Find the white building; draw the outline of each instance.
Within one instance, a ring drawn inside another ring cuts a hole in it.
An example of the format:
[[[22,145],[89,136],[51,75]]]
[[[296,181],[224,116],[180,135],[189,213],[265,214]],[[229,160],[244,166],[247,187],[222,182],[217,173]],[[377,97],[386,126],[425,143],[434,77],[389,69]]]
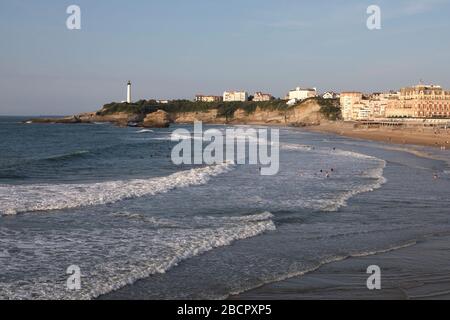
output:
[[[373,118],[373,110],[371,106],[366,104],[366,103],[363,102],[359,104],[361,106],[355,110],[357,113],[356,118],[357,116],[356,120],[369,120]]]
[[[289,100],[286,104],[289,106],[294,106],[297,102],[297,100],[295,99],[291,99],[293,100]]]
[[[195,97],[195,101],[198,102],[206,102],[208,103],[219,102],[223,101],[223,97],[221,96],[207,95],[197,94]]]
[[[359,109],[364,106],[362,102],[363,100],[363,94],[360,92],[342,92],[340,96],[340,103],[343,117],[345,121],[352,121],[358,119]]]
[[[343,117],[345,121],[366,120],[378,118],[384,118],[386,115],[386,110],[390,101],[393,99],[397,99],[398,93],[394,92],[384,93],[374,93],[366,97],[360,92],[343,92],[340,96],[340,101]]]
[[[272,94],[260,92],[256,92],[254,95],[253,101],[258,102],[271,101],[273,98]]]
[[[328,91],[330,92],[325,92],[322,96],[323,99],[334,99],[339,98],[339,94],[338,94],[334,92]]]
[[[226,102],[232,102],[239,101],[243,102],[248,101],[248,93],[245,91],[225,91],[223,95],[223,101]]]
[[[305,99],[317,97],[317,89],[315,88],[302,88],[298,87],[295,89],[290,91],[289,94],[288,100],[296,99],[297,100],[305,100]]]
[[[128,81],[127,88],[127,103],[130,103],[128,104],[132,103],[131,88],[131,81]]]

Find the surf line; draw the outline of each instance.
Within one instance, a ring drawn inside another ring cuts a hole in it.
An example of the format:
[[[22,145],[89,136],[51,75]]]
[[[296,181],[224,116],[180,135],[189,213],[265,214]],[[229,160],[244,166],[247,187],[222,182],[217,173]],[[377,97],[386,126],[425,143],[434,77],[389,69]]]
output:
[[[193,135],[189,130],[180,128],[172,132],[171,137],[171,142],[179,142],[172,150],[171,156],[172,162],[176,165],[200,165],[204,164],[208,165],[219,164],[226,162],[236,162],[239,164],[260,165],[259,169],[261,176],[274,176],[279,172],[280,164],[279,148],[280,150],[279,137],[280,134],[278,129],[271,128],[269,129],[265,128],[255,129],[251,128],[245,129],[241,128],[225,129],[225,136],[223,132],[217,129],[211,129],[204,131],[202,122],[195,122]],[[204,149],[204,142],[209,143]],[[269,140],[269,130],[270,132],[270,143]]]

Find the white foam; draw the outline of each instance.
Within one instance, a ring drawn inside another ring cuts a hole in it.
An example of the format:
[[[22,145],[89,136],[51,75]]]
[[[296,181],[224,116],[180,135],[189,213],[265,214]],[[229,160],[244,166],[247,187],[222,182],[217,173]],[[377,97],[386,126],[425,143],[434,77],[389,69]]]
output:
[[[239,217],[222,217],[166,218],[162,219],[155,217],[140,223],[140,228],[118,228],[114,230],[114,237],[100,233],[83,231],[79,236],[72,234],[83,241],[77,240],[77,251],[81,256],[73,256],[73,243],[59,240],[53,235],[43,235],[49,239],[41,239],[45,247],[38,247],[35,251],[36,256],[41,250],[46,257],[46,251],[52,246],[52,252],[58,256],[70,255],[75,261],[86,260],[81,264],[82,276],[82,287],[80,291],[67,291],[64,271],[67,266],[62,262],[52,260],[53,264],[61,263],[55,267],[60,276],[52,274],[37,276],[23,279],[6,283],[0,283],[0,299],[91,299],[118,289],[154,274],[164,273],[176,266],[182,261],[199,255],[216,248],[230,245],[235,241],[257,236],[265,232],[276,230],[270,213],[266,212],[261,214]],[[101,259],[99,264],[98,256],[86,256],[85,251],[92,255],[92,243],[101,244],[102,253],[96,255],[107,254],[106,259]],[[172,228],[142,228],[142,223],[157,223],[161,226],[170,225]],[[21,245],[23,235],[14,243]],[[32,236],[27,242],[36,243]],[[127,217],[125,213],[117,217]],[[138,214],[145,218],[146,214]]]
[[[385,160],[368,155],[351,151],[319,147],[315,147],[307,145],[282,143],[281,146],[281,150],[292,151],[296,151],[311,152],[328,157],[332,156],[345,158],[349,158],[349,160],[355,160],[365,163],[369,168],[357,175],[368,181],[362,181],[362,183],[352,186],[346,191],[338,193],[334,195],[319,199],[297,200],[291,200],[295,204],[301,201],[303,207],[324,211],[331,212],[339,210],[339,208],[347,206],[348,200],[357,195],[374,191],[382,187],[388,181],[384,176],[384,170],[387,164]],[[327,180],[324,175],[322,180]]]
[[[338,210],[339,208],[347,206],[348,200],[357,195],[364,193],[372,192],[376,190],[381,188],[388,180],[383,176],[386,165],[386,161],[378,159],[381,161],[381,167],[370,169],[363,174],[366,177],[374,181],[365,185],[361,185],[340,195],[331,201],[328,201],[329,204],[322,210],[332,212]]]
[[[258,136],[254,136],[247,134],[247,130],[240,128],[244,132],[236,131],[240,129],[233,128],[229,128],[229,132],[224,129],[220,129],[214,128],[213,130],[221,133],[224,138],[228,138],[241,143],[249,143],[261,145],[267,145],[269,146],[274,144],[265,139]],[[152,140],[164,140],[168,141],[179,140],[192,140],[210,142],[210,141],[201,136],[197,136],[193,134],[182,134],[177,132],[173,132],[170,136],[157,137]],[[258,131],[255,132],[258,133]]]
[[[229,162],[218,165],[178,172],[169,176],[157,178],[104,182],[88,184],[56,184],[52,185],[48,184],[19,186],[11,185],[0,185],[0,215],[12,215],[25,212],[55,210],[113,203],[126,199],[135,198],[167,192],[175,188],[185,187],[206,184],[213,177],[228,172],[235,166]]]
[[[136,132],[136,133],[140,134],[145,133],[152,133],[155,131],[148,129],[143,129]]]
[[[293,144],[292,144],[285,143],[281,144],[281,150],[292,151],[311,151],[315,149],[311,146],[307,145]]]

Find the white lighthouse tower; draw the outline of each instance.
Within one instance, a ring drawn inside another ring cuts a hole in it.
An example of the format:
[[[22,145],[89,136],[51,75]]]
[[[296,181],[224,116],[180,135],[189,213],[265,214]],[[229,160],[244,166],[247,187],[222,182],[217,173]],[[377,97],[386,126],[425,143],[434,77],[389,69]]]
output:
[[[127,88],[127,103],[130,103],[128,104],[132,103],[131,90],[131,81],[128,81]]]

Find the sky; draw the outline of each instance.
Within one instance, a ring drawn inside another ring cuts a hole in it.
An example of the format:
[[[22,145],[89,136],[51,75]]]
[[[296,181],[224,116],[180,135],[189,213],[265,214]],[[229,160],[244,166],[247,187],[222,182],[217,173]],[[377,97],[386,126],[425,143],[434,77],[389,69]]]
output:
[[[450,0],[332,0],[302,1],[298,0],[72,0],[0,0],[0,115],[62,115],[99,110],[105,103],[125,100],[127,80],[133,81],[133,99],[192,99],[196,93],[220,95],[226,90],[265,91],[282,98],[290,89],[298,86],[318,88],[319,92],[353,90],[368,92],[391,90],[423,82],[438,84],[450,89]],[[81,7],[81,30],[70,30],[66,28],[67,8],[70,4]],[[367,9],[369,5],[378,5],[381,10],[381,30],[368,30],[366,23],[368,18]]]

